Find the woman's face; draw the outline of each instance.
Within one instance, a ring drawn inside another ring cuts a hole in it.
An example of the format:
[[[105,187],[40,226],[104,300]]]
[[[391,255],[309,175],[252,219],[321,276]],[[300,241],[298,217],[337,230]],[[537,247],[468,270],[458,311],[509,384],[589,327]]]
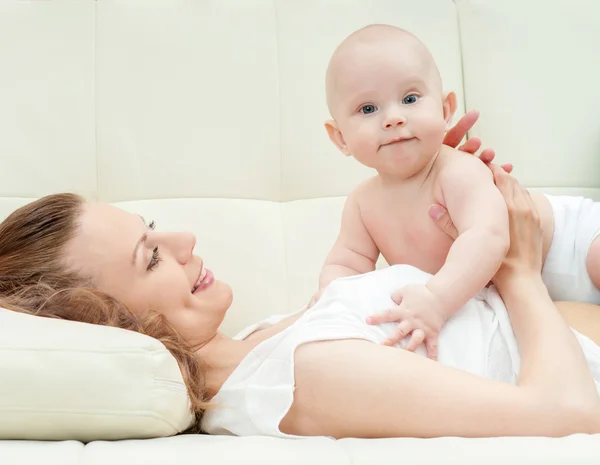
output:
[[[203,259],[192,254],[196,239],[192,233],[169,233],[156,231],[140,217],[109,205],[98,203],[86,203],[81,217],[79,232],[69,245],[67,253],[68,265],[93,279],[96,287],[124,303],[136,314],[152,310],[163,314],[179,333],[194,346],[202,345],[214,337],[232,300],[232,292],[228,285],[214,279],[212,273],[204,267]]]

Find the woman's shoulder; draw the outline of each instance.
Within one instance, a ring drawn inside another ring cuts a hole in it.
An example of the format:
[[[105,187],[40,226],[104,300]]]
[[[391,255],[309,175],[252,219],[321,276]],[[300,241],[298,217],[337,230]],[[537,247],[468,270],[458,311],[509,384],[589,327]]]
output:
[[[275,436],[284,436],[279,429],[279,422],[289,409],[292,403],[295,386],[295,376],[296,350],[304,345],[319,341],[352,338],[366,339],[371,334],[365,326],[361,327],[356,318],[337,318],[334,313],[313,308],[307,312],[297,315],[297,319],[273,334],[268,334],[277,329],[278,324],[286,324],[286,318],[273,319],[270,326],[261,328],[261,335],[266,338],[258,343],[247,355],[228,378],[212,401],[216,408],[208,410],[203,420],[203,429],[210,433],[227,431],[237,435],[250,435],[263,434]],[[247,332],[247,339],[253,337],[251,327]],[[259,336],[255,328],[254,335]]]

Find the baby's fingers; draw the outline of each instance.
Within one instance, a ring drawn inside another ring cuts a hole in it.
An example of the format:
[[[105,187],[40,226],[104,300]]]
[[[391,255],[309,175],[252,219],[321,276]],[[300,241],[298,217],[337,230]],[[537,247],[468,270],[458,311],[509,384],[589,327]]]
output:
[[[395,322],[400,320],[400,318],[396,308],[392,309],[388,309],[387,311],[380,313],[368,316],[366,319],[367,324],[374,325],[391,322]]]
[[[424,342],[425,338],[425,333],[420,329],[415,329],[412,333],[411,337],[408,343],[405,347],[406,350],[410,351],[414,351]]]
[[[433,360],[437,360],[438,352],[438,339],[437,335],[435,336],[430,336],[425,340],[425,344],[427,355],[427,357]]]
[[[383,345],[393,345],[399,342],[411,333],[414,328],[409,321],[405,320],[399,323],[393,335],[383,341]]]

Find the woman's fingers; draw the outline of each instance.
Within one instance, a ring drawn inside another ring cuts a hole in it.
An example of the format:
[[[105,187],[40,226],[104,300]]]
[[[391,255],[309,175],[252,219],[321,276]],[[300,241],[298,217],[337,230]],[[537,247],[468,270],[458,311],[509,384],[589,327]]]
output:
[[[484,149],[479,156],[480,160],[487,164],[491,163],[494,160],[495,156],[495,151],[492,149],[487,148],[489,149]]]
[[[438,204],[434,204],[429,207],[428,213],[429,215],[436,225],[440,229],[449,236],[455,240],[458,236],[458,232],[452,221],[448,212],[445,208]]]
[[[500,287],[516,272],[539,273],[542,265],[542,245],[543,239],[539,215],[535,204],[528,190],[524,187],[512,176],[497,166],[490,166],[497,186],[503,196],[507,206],[509,222],[510,246],[502,265],[494,277],[493,282]]]
[[[482,143],[480,139],[476,137],[472,137],[459,147],[458,146],[463,139],[479,118],[479,112],[475,110],[471,110],[464,115],[446,134],[443,143],[448,146],[452,147],[469,154],[475,155],[477,151],[481,148]],[[478,156],[484,163],[489,164],[495,159],[495,150],[487,148],[483,150]],[[503,164],[502,166],[505,171],[509,173],[513,170],[512,164]]]
[[[484,162],[486,165],[490,166],[495,158],[495,150],[488,148],[483,150],[479,156],[480,160]],[[511,173],[513,170],[513,164],[502,164],[501,167],[506,173]]]
[[[479,117],[479,112],[472,110],[464,115],[446,134],[443,141],[444,144],[451,147],[456,148],[467,133],[473,126]]]
[[[471,138],[458,148],[458,150],[462,151],[467,153],[474,154],[478,151],[481,146],[481,140],[478,138]]]
[[[498,188],[502,194],[506,202],[509,211],[509,215],[518,215],[523,218],[538,220],[538,214],[530,194],[528,190],[524,187],[512,176],[500,167],[493,165],[490,168],[494,175],[494,180]]]
[[[492,172],[494,179],[494,181],[499,190],[503,193],[509,189],[512,190],[512,186],[510,182],[512,178],[509,173],[506,172],[503,168],[498,166],[490,163],[489,168]]]

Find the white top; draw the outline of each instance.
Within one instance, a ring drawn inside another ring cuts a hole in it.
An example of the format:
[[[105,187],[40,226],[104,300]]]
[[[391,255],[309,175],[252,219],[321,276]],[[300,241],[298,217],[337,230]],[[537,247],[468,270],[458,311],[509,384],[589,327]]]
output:
[[[381,270],[336,280],[327,287],[319,301],[286,329],[257,345],[243,360],[226,381],[212,401],[217,407],[206,412],[202,421],[202,429],[210,434],[227,434],[240,436],[261,435],[280,437],[295,437],[279,431],[279,424],[292,405],[294,391],[294,351],[300,344],[314,341],[348,339],[362,339],[380,343],[394,332],[397,324],[389,323],[373,326],[366,324],[365,317],[384,311],[394,305],[390,295],[399,287],[413,283],[424,283],[432,276],[408,265],[397,265]],[[519,358],[516,342],[504,304],[494,288],[483,290],[446,323],[440,334],[438,346],[438,361],[443,364],[467,371],[483,377],[514,383],[519,370]],[[587,338],[576,333],[584,349],[600,393],[600,348]],[[246,328],[235,339],[244,339],[256,330],[272,326],[290,315],[278,315]],[[421,346],[416,352],[425,356],[425,349]]]

